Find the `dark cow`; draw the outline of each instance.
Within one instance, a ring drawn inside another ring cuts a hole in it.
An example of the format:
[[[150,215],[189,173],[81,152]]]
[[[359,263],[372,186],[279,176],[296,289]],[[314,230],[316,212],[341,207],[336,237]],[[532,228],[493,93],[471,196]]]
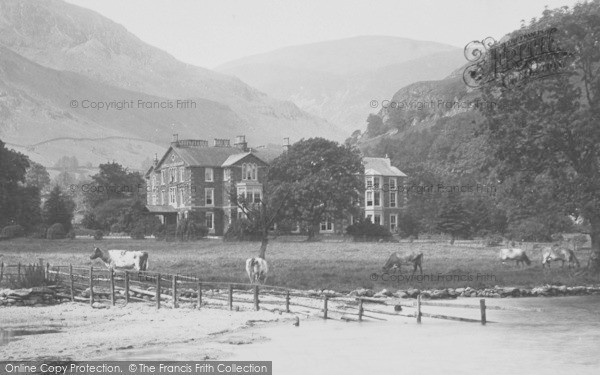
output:
[[[414,252],[408,255],[402,255],[397,252],[391,254],[385,265],[383,267],[383,271],[387,273],[390,269],[394,268],[394,273],[397,268],[401,272],[401,265],[404,264],[413,265],[413,270],[412,275],[416,272],[417,267],[419,268],[421,276],[423,274],[422,267],[423,253],[418,253]]]
[[[547,264],[549,269],[552,261],[561,261],[561,268],[564,268],[564,263],[567,262],[568,264],[568,268],[575,267],[575,264],[579,269],[580,264],[573,250],[565,248],[560,248],[556,246],[544,248],[542,252],[542,267],[545,268]]]

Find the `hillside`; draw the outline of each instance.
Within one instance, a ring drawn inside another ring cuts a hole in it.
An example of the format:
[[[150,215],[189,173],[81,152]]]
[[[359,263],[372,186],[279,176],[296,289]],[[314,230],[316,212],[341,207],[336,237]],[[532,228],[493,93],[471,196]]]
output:
[[[142,149],[144,153],[163,148],[175,132],[181,136],[208,139],[217,137],[230,138],[244,133],[251,144],[281,143],[284,136],[294,139],[316,135],[341,140],[345,135],[327,122],[301,110],[292,103],[273,99],[236,78],[180,62],[168,54],[143,42],[119,25],[91,11],[57,0],[39,0],[31,1],[7,0],[0,3],[0,137],[7,143],[26,146],[51,138],[64,136],[88,138],[122,136],[131,138],[132,147]],[[196,102],[196,108],[182,110],[141,108],[103,111],[70,107],[71,100],[128,101],[156,102],[190,100]],[[81,160],[106,161],[91,152],[92,146],[88,140],[68,150]],[[125,156],[123,162],[130,162],[137,167],[140,160],[136,154],[131,154],[131,159]],[[55,158],[54,152],[38,149],[41,158]],[[65,149],[63,143],[53,148]],[[139,142],[134,138],[140,138],[148,142]]]
[[[363,128],[368,114],[374,110],[368,105],[372,99],[381,101],[392,96],[397,89],[417,81],[440,79],[446,76],[464,61],[462,49],[433,42],[417,41],[403,38],[379,36],[363,36],[353,38],[289,47],[263,54],[247,57],[224,64],[217,68],[218,71],[238,77],[249,84],[281,100],[291,100],[301,108],[311,113],[324,118],[349,133],[354,129]]]

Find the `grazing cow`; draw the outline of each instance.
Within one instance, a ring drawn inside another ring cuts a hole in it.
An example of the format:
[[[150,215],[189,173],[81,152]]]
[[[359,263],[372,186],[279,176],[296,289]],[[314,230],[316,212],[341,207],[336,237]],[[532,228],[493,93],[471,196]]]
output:
[[[575,267],[575,264],[579,269],[580,264],[573,250],[568,249],[564,248],[559,248],[555,246],[544,248],[542,252],[542,267],[545,268],[546,264],[550,269],[550,262],[555,261],[561,261],[561,268],[564,268],[565,261],[568,262],[568,268]]]
[[[422,268],[423,253],[418,253],[414,252],[408,255],[404,255],[404,256],[397,252],[393,252],[390,256],[386,263],[383,267],[383,272],[388,272],[392,268],[394,268],[394,273],[397,268],[401,272],[401,264],[413,264],[413,269],[412,276],[416,272],[417,266],[420,270],[420,274],[423,275]]]
[[[107,252],[103,252],[99,247],[95,247],[94,252],[90,257],[91,260],[98,258],[111,270],[118,269],[133,269],[137,271],[146,271],[148,267],[148,253],[140,251],[112,250],[108,250]]]
[[[268,270],[268,266],[266,260],[260,257],[251,258],[247,259],[246,264],[246,270],[251,284],[266,284]]]
[[[520,263],[525,263],[529,266],[531,263],[530,259],[527,256],[524,250],[517,248],[505,248],[500,250],[500,254],[499,256],[503,264],[506,264],[506,260],[515,260],[518,267]]]

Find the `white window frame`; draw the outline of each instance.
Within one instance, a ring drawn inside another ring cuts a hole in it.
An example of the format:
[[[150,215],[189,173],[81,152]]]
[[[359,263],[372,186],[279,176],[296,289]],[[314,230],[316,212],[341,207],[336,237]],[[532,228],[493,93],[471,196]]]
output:
[[[205,188],[205,205],[208,206],[214,206],[215,202],[214,201],[214,188]],[[209,196],[211,201],[209,204]]]
[[[368,190],[372,190],[373,188],[373,176],[367,176],[366,179],[366,189]]]
[[[230,181],[231,179],[231,170],[230,168],[226,168],[224,171],[224,181]]]
[[[381,185],[381,178],[378,176],[373,176],[373,189],[377,190],[380,189]]]
[[[326,219],[326,220],[320,223],[320,232],[326,233],[330,232],[334,232],[334,223],[328,219]]]
[[[205,223],[210,232],[214,231],[214,213],[212,212],[206,212],[205,215],[205,219],[206,217]],[[210,216],[210,220],[209,222],[209,218]]]
[[[373,223],[379,225],[383,225],[382,218],[380,214],[374,214],[373,219]],[[377,218],[380,221],[378,222],[377,223]]]
[[[181,207],[185,206],[185,202],[184,187],[180,187],[179,190],[179,206]]]
[[[254,163],[243,163],[242,166],[242,180],[246,180],[246,181],[250,180],[255,181],[257,180],[257,165]]]
[[[365,203],[366,207],[373,207],[374,205],[373,193],[375,193],[371,190],[367,190],[365,193]]]
[[[211,168],[207,167],[206,169],[205,167],[205,182],[213,182],[214,180],[214,172],[213,168]]]
[[[183,182],[185,180],[184,176],[185,178],[184,172],[185,174],[185,166],[184,168],[183,166],[179,168],[179,176],[180,174],[179,178],[180,182]]]
[[[381,196],[381,192],[376,190],[376,191],[373,192],[373,206],[376,207],[381,207],[382,205]]]
[[[167,170],[164,169],[160,170],[161,180],[161,185],[165,185],[166,181],[166,171]]]
[[[176,201],[176,187],[169,187],[169,204],[174,206],[177,204]]]
[[[398,193],[395,191],[390,191],[390,195],[389,206],[391,208],[395,208],[397,207]]]
[[[389,222],[390,231],[393,233],[397,230],[398,226],[398,215],[396,214],[390,214],[390,224]]]
[[[389,180],[389,185],[390,191],[396,191],[397,189],[397,179],[392,177],[390,177]]]
[[[170,183],[177,182],[177,168],[169,168],[169,181]]]
[[[365,219],[370,219],[371,223],[373,223],[373,214],[366,214],[365,217]]]

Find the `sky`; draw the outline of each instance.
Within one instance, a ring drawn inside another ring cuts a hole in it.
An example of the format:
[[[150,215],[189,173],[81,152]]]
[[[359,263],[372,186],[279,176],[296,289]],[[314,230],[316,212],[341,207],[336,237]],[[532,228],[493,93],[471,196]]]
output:
[[[367,35],[383,35],[438,42],[462,48],[471,41],[491,36],[498,40],[507,33],[520,27],[521,21],[540,16],[546,4],[551,9],[576,4],[576,0],[391,0],[170,0],[66,0],[71,3],[93,10],[122,25],[142,40],[171,54],[181,61],[208,68],[212,68],[232,60],[289,46]]]

